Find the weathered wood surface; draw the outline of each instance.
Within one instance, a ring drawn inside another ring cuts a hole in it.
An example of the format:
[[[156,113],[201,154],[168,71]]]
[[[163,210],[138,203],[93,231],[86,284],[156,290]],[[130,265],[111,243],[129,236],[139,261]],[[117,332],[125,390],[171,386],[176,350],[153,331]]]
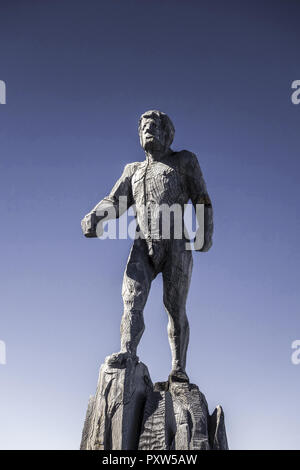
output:
[[[109,357],[100,369],[98,384],[95,396],[90,398],[82,435],[81,449],[88,450],[195,450],[228,449],[222,406],[218,406],[210,417],[207,403],[205,397],[196,385],[187,383],[171,382],[163,382],[152,385],[147,367],[142,362],[127,360],[125,364],[117,366],[109,364]]]

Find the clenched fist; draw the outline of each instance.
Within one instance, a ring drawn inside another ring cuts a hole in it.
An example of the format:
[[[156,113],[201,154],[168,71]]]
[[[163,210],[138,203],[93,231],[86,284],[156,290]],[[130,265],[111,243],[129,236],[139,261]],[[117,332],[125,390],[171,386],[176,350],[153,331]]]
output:
[[[96,229],[98,220],[96,215],[94,212],[90,212],[92,213],[89,213],[82,219],[81,224],[82,229],[83,233],[86,237],[97,237]]]

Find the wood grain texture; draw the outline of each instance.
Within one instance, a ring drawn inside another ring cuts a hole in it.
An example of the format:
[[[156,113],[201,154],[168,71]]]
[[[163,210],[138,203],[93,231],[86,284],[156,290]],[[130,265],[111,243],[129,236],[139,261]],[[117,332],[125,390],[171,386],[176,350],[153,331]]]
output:
[[[228,449],[223,410],[219,405],[214,412],[210,417],[206,399],[197,386],[193,384],[186,383],[163,382],[153,385],[146,366],[137,360],[133,361],[129,358],[117,367],[109,364],[109,356],[100,369],[98,384],[95,396],[90,398],[82,435],[81,450],[201,450],[220,449]]]

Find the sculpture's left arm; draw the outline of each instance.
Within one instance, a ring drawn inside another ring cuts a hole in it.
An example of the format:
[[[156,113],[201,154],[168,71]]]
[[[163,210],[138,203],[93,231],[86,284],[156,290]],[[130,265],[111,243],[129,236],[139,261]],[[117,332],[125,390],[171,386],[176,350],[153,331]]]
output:
[[[211,200],[208,193],[206,185],[197,157],[192,153],[190,153],[189,162],[186,169],[188,176],[188,185],[189,195],[195,210],[198,221],[200,231],[204,232],[204,240],[203,244],[201,243],[199,249],[197,246],[197,242],[199,245],[199,232],[196,236],[194,245],[196,251],[207,252],[212,245],[213,225],[213,210]],[[197,210],[197,204],[204,204],[204,228],[203,225],[203,219],[200,217],[201,211]]]

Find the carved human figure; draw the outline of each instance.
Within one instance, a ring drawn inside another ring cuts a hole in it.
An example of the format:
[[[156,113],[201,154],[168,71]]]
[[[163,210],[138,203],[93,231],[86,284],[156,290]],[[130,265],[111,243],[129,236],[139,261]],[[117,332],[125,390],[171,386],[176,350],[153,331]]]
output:
[[[191,277],[193,260],[191,250],[187,249],[186,238],[175,236],[171,229],[169,238],[163,237],[159,227],[154,236],[150,226],[149,217],[145,217],[145,213],[157,214],[152,207],[178,205],[183,208],[181,217],[183,218],[184,207],[190,199],[195,209],[198,203],[204,205],[204,241],[195,251],[207,252],[212,244],[213,216],[211,203],[197,158],[194,154],[186,150],[175,152],[170,149],[175,131],[172,122],[166,114],[152,109],[143,114],[139,121],[139,130],[140,142],[146,157],[144,161],[127,164],[120,179],[115,184],[110,194],[101,201],[82,219],[82,229],[86,237],[95,237],[101,233],[99,226],[102,220],[114,217],[118,217],[130,207],[134,205],[137,224],[137,235],[132,247],[124,274],[122,292],[124,311],[121,322],[121,350],[110,358],[110,363],[123,363],[130,357],[135,359],[138,345],[144,331],[143,311],[146,303],[152,281],[158,273],[162,273],[163,283],[163,302],[169,318],[168,327],[168,336],[172,354],[172,370],[169,377],[170,381],[189,381],[186,371],[186,356],[189,338],[189,327],[186,311],[186,301]]]

